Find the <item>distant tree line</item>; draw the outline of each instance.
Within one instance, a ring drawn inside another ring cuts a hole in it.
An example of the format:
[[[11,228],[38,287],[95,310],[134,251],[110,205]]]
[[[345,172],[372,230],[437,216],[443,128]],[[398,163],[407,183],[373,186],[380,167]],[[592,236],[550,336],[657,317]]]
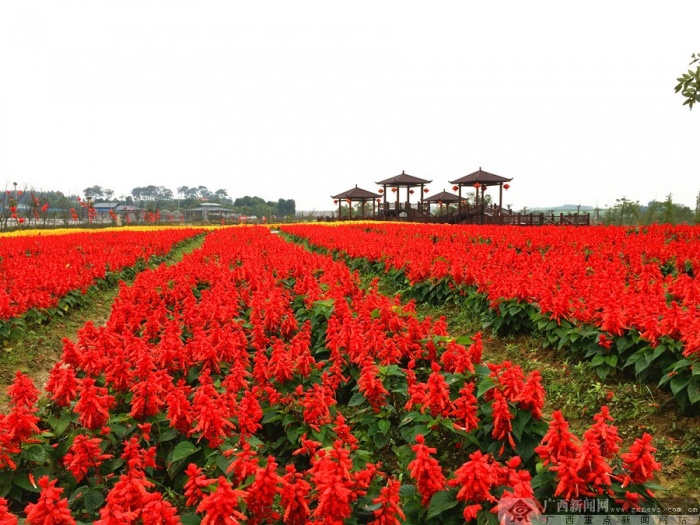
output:
[[[116,214],[110,213],[110,217],[98,217],[97,210],[92,206],[99,202],[121,203],[138,209],[130,214],[138,221],[158,221],[160,217],[172,216],[169,212],[181,211],[198,206],[205,202],[219,204],[233,213],[278,221],[288,220],[296,216],[296,207],[294,199],[285,199],[281,198],[277,201],[268,201],[256,196],[246,196],[232,199],[225,188],[210,192],[205,186],[179,187],[176,194],[166,187],[151,185],[133,188],[130,195],[116,195],[112,189],[97,185],[85,188],[81,195],[67,194],[57,191],[43,191],[13,183],[5,186],[5,191],[0,193],[0,230],[32,226],[65,226],[95,222],[101,224],[118,221]]]
[[[151,209],[175,211],[195,207],[203,202],[214,203],[230,209],[235,213],[280,219],[294,217],[296,213],[296,207],[294,199],[285,199],[281,198],[277,201],[266,201],[259,197],[246,196],[234,199],[229,196],[226,189],[218,189],[212,192],[205,186],[181,186],[176,189],[176,193],[163,186],[148,185],[133,188],[130,195],[121,196],[116,198],[113,190],[97,186],[88,187],[83,190],[86,199],[91,198],[92,202],[105,201],[122,202],[126,204]]]
[[[638,201],[633,201],[623,197],[616,199],[616,204],[602,211],[598,209],[594,210],[594,219],[606,224],[619,225],[646,225],[656,223],[681,224],[700,224],[700,192],[697,196],[694,210],[687,206],[673,202],[672,194],[668,194],[664,201],[653,200],[642,206]]]

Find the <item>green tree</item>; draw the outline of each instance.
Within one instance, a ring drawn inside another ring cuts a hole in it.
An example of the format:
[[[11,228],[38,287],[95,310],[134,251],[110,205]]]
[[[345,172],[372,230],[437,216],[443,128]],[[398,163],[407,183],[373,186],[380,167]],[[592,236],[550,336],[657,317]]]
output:
[[[678,83],[675,88],[676,93],[680,92],[685,99],[682,105],[688,105],[691,110],[696,102],[700,102],[700,91],[698,90],[700,87],[700,53],[692,54],[690,65],[692,66],[696,64],[695,70],[689,69],[687,73],[683,74],[677,79]]]
[[[277,215],[280,217],[294,217],[296,213],[295,204],[294,199],[284,199],[280,198],[277,204]]]

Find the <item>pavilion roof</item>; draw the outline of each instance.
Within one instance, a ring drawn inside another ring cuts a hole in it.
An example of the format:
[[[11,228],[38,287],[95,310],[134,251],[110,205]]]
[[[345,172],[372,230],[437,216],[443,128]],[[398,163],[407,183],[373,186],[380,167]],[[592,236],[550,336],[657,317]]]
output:
[[[434,195],[424,198],[424,201],[431,202],[444,202],[442,203],[459,202],[459,196],[457,195],[443,190],[443,191]]]
[[[356,187],[336,195],[330,197],[336,199],[366,200],[374,199],[382,196],[376,193],[371,192],[360,188],[355,186]]]
[[[427,180],[407,174],[403,170],[401,174],[378,182],[375,184],[382,185],[397,185],[410,187],[413,186],[417,186],[423,184],[431,183],[433,180]]]
[[[484,171],[480,167],[479,170],[475,172],[452,181],[448,181],[452,184],[472,185],[478,182],[483,185],[493,185],[511,181],[513,178],[507,178]]]

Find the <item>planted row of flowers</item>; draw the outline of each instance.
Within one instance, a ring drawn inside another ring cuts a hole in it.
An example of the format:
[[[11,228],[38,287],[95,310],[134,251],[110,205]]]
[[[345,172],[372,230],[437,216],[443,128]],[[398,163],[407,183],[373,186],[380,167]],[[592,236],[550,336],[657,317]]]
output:
[[[455,300],[481,313],[485,325],[505,333],[539,331],[552,346],[576,351],[591,361],[602,377],[617,369],[626,369],[669,385],[681,406],[700,403],[700,366],[696,361],[700,345],[700,228],[684,226],[652,226],[640,230],[618,227],[564,228],[517,228],[407,224],[365,224],[332,226],[288,225],[283,230],[333,252],[341,252],[360,263],[369,262],[374,270],[385,272],[410,296],[420,300],[439,302]]]
[[[16,339],[29,323],[40,323],[66,311],[80,302],[82,297],[92,285],[105,281],[113,282],[148,263],[166,256],[175,245],[202,233],[201,229],[161,229],[154,231],[112,231],[87,232],[53,235],[29,235],[0,238],[0,340]]]
[[[359,277],[343,263],[289,243],[261,228],[234,228],[209,234],[202,248],[186,256],[180,263],[142,272],[131,287],[122,286],[109,319],[103,328],[86,324],[75,341],[66,340],[62,359],[51,372],[45,402],[29,379],[19,373],[10,391],[10,412],[0,418],[0,523],[15,523],[18,515],[31,524],[90,522],[105,524],[367,523],[459,523],[479,517],[492,520],[497,500],[509,496],[528,498],[595,496],[634,506],[651,497],[651,481],[658,466],[649,434],[643,435],[624,453],[611,416],[605,406],[579,439],[558,411],[543,419],[545,395],[538,372],[527,375],[513,363],[483,363],[481,334],[456,340],[447,333],[445,320],[418,319],[412,305],[360,287]]]

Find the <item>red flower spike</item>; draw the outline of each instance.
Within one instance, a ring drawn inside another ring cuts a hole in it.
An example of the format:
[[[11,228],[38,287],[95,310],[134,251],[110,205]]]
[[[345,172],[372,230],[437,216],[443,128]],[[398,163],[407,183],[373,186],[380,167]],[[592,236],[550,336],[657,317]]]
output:
[[[409,473],[412,479],[414,479],[418,493],[421,495],[421,501],[423,506],[427,507],[433,495],[438,492],[444,489],[446,480],[438,461],[431,456],[437,452],[436,449],[425,445],[425,440],[423,436],[418,434],[415,439],[417,444],[411,447],[416,456],[414,460],[408,464]]]
[[[75,525],[75,521],[72,517],[70,511],[67,498],[61,498],[64,489],[56,487],[57,480],[49,480],[48,476],[42,476],[38,482],[41,491],[37,502],[28,504],[25,509],[27,517],[26,523],[29,525],[52,525],[56,524],[69,525]]]

